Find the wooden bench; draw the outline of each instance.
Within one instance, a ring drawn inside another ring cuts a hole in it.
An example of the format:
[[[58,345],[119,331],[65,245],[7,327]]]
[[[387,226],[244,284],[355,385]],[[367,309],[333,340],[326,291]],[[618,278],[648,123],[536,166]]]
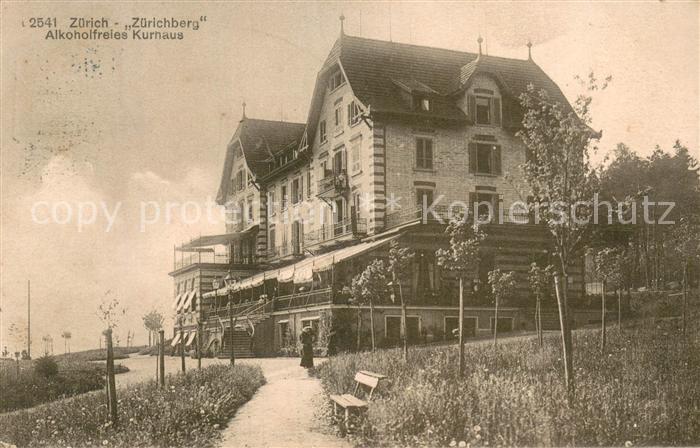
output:
[[[330,399],[333,401],[334,409],[336,415],[340,406],[344,411],[344,419],[346,426],[349,420],[351,411],[362,411],[366,409],[369,401],[371,401],[373,393],[381,380],[387,378],[385,375],[363,370],[356,373],[354,378],[355,386],[352,394],[347,393],[340,395],[330,395]],[[367,397],[366,401],[359,397],[361,392]]]

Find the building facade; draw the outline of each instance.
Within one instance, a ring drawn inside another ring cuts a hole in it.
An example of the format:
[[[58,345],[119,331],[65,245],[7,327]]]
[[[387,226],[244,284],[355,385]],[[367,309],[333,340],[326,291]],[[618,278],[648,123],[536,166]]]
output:
[[[488,334],[493,326],[491,299],[486,280],[488,271],[495,268],[516,271],[517,292],[499,312],[499,332],[532,328],[532,305],[527,286],[527,271],[531,262],[548,263],[551,249],[546,229],[532,222],[525,206],[527,196],[518,166],[526,161],[526,149],[516,135],[523,117],[518,97],[530,84],[547,91],[552,99],[570,107],[560,90],[531,58],[519,60],[353,37],[341,33],[318,74],[306,124],[250,119],[244,114],[226,152],[217,201],[227,212],[226,233],[199,238],[176,248],[174,265],[176,326],[173,344],[200,345],[204,353],[225,356],[232,347],[238,356],[266,355],[293,351],[301,328],[313,326],[320,350],[352,349],[359,311],[364,332],[369,332],[369,310],[354,306],[348,292],[351,281],[374,258],[386,257],[390,243],[412,248],[416,254],[410,274],[402,282],[408,305],[407,338],[414,343],[450,339],[458,316],[456,280],[437,266],[435,250],[446,245],[445,223],[459,211],[468,210],[471,215],[490,216],[484,226],[487,236],[467,300],[466,329],[469,335]],[[374,320],[380,346],[396,344],[401,338],[400,308],[388,298],[376,304]],[[584,296],[580,263],[571,268],[569,294],[574,302]],[[557,327],[554,310],[545,319],[550,327]],[[577,314],[578,324],[589,321],[585,314]]]

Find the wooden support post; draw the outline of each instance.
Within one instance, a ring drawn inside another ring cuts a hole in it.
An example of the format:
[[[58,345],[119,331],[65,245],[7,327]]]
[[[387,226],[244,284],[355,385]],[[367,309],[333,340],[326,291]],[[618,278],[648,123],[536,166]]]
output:
[[[235,365],[234,341],[234,322],[233,318],[232,303],[229,299],[229,316],[230,332],[229,336],[230,348],[230,364]]]
[[[185,341],[184,332],[182,329],[182,325],[180,328],[180,350],[181,366],[181,370],[183,374],[186,372],[185,351]]]
[[[201,344],[203,333],[203,324],[201,320],[200,320],[198,324],[197,334],[196,339],[197,337],[197,366],[198,370],[201,370],[202,362],[201,363],[202,353],[202,342]]]
[[[162,388],[165,386],[165,372],[164,374],[165,366],[164,356],[165,352],[165,345],[164,330],[160,329],[159,332],[159,357],[158,355],[159,361],[159,384]]]
[[[117,411],[116,385],[115,381],[114,364],[114,358],[112,336],[112,328],[106,330],[105,334],[106,338],[107,356],[106,368],[107,374],[107,380],[108,398],[110,417],[112,424],[116,426],[118,422]]]

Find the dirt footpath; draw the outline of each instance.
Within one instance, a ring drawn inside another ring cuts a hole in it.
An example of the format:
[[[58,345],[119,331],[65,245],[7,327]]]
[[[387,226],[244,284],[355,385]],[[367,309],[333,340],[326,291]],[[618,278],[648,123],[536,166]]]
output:
[[[346,440],[320,432],[326,422],[316,421],[315,410],[325,397],[319,380],[309,376],[305,369],[298,366],[299,360],[295,358],[287,358],[283,361],[279,357],[275,361],[266,363],[263,359],[261,363],[268,384],[261,387],[252,399],[241,408],[223,433],[222,447],[299,447],[348,448],[352,446]]]

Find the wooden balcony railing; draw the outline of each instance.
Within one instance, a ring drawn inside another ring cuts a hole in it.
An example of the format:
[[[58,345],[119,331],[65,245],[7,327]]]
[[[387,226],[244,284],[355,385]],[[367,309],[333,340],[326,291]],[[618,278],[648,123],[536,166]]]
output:
[[[250,301],[234,305],[231,310],[226,306],[210,309],[205,313],[205,320],[209,320],[215,323],[219,319],[228,319],[230,315],[236,317],[244,316],[248,314],[261,314],[270,313],[274,311],[318,305],[331,303],[332,299],[330,287],[313,291],[300,292],[265,300],[264,302],[256,301]]]

